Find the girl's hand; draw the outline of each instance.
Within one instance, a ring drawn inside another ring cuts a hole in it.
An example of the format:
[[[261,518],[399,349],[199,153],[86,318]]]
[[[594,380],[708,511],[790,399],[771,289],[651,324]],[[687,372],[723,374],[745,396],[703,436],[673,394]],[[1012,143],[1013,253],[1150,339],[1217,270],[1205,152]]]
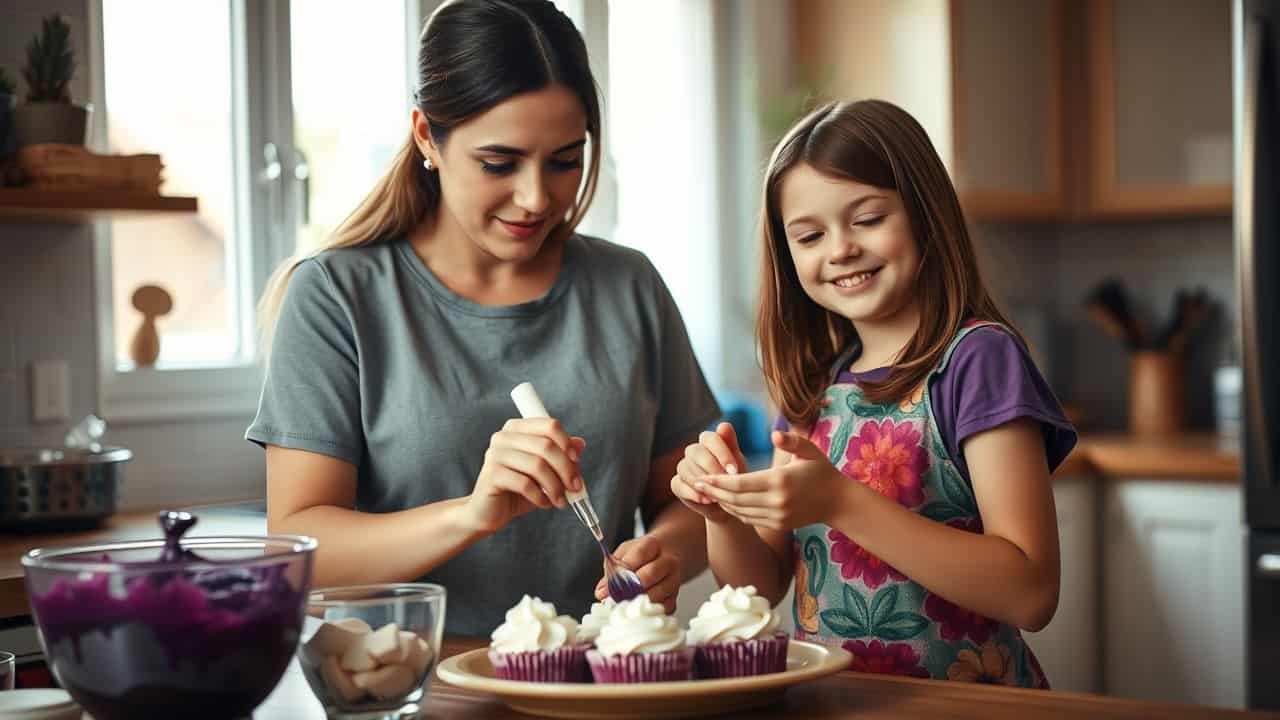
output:
[[[694,484],[694,488],[718,502],[723,509],[744,523],[774,530],[785,531],[817,523],[829,522],[843,504],[845,494],[855,492],[859,484],[840,473],[830,462],[824,452],[803,436],[792,432],[775,432],[770,436],[775,447],[793,456],[789,463],[766,470],[739,475],[706,475]]]
[[[678,592],[681,584],[681,562],[678,556],[668,551],[659,539],[651,535],[644,535],[619,544],[614,556],[636,572],[650,600],[663,605],[667,614],[674,614]],[[595,589],[595,597],[601,601],[608,596],[606,579],[602,576]]]
[[[687,446],[684,456],[677,465],[677,475],[672,478],[671,488],[676,497],[687,507],[713,522],[732,520],[731,516],[712,499],[695,488],[708,475],[735,475],[746,469],[746,461],[740,449],[732,425],[723,421],[717,427],[715,432],[704,431],[699,437],[698,443]]]
[[[466,507],[473,525],[480,531],[493,532],[534,509],[562,508],[566,506],[565,493],[567,489],[579,490],[583,487],[577,460],[586,442],[581,437],[570,437],[556,420],[548,418],[510,419],[500,431],[493,434],[473,491],[467,500]]]

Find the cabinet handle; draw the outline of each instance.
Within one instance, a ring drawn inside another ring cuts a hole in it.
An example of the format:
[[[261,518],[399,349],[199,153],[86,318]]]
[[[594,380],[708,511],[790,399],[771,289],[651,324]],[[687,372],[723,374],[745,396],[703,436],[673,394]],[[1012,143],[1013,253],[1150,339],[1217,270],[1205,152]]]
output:
[[[1269,40],[1260,20],[1245,17],[1244,31],[1244,72],[1241,102],[1241,136],[1239,144],[1239,166],[1236,190],[1236,211],[1237,245],[1241,291],[1241,312],[1243,348],[1244,401],[1245,413],[1249,420],[1246,432],[1244,466],[1250,477],[1249,482],[1263,488],[1274,488],[1270,418],[1263,390],[1266,385],[1263,373],[1268,371],[1261,355],[1259,326],[1261,310],[1258,306],[1259,285],[1270,280],[1259,276],[1256,253],[1259,240],[1255,235],[1257,189],[1256,162],[1259,101],[1263,79],[1261,75],[1264,44]]]
[[[1280,554],[1263,554],[1258,557],[1257,564],[1257,573],[1259,577],[1266,579],[1280,579]]]

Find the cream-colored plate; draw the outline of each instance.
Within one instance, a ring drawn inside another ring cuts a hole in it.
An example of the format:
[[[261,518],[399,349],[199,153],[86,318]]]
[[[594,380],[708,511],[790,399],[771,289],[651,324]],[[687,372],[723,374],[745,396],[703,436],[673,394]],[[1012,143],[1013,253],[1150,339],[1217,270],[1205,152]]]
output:
[[[460,687],[497,695],[513,709],[530,714],[562,718],[682,718],[728,713],[773,702],[790,686],[839,672],[849,666],[853,657],[846,650],[791,639],[788,648],[787,671],[745,678],[633,684],[598,684],[538,683],[495,679],[485,647],[449,657],[438,665],[437,673],[442,680]]]

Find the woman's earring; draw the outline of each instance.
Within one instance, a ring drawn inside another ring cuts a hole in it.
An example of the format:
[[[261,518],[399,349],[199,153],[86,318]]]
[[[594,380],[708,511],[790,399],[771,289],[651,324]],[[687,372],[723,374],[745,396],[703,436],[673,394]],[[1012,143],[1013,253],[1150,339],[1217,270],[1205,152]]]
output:
[[[423,161],[423,166],[427,171],[431,171],[435,169],[433,164],[430,158],[426,157]]]

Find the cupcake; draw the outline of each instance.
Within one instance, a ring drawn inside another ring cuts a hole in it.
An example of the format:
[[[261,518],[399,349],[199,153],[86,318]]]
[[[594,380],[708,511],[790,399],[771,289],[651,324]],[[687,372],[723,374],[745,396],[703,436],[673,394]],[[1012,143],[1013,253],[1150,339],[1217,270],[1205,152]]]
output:
[[[578,627],[577,639],[579,643],[593,646],[600,631],[610,618],[617,606],[613,598],[607,598],[602,601],[593,603],[588,613],[582,617]]]
[[[635,683],[692,680],[694,649],[686,645],[684,632],[673,617],[666,615],[662,606],[654,603],[644,594],[636,598],[618,603],[595,639],[595,648],[587,651],[586,656],[594,680],[598,683]]]
[[[505,622],[492,633],[488,655],[496,677],[502,679],[541,682],[563,682],[574,683],[587,681],[585,653],[588,646],[578,641],[578,624],[572,617],[557,614],[554,605],[525,594],[518,604],[506,612]]]
[[[787,634],[778,630],[780,618],[767,599],[757,594],[756,588],[750,585],[738,588],[727,585],[712,594],[690,622],[687,637],[689,645],[696,648],[695,664],[700,678],[719,678],[738,677],[780,672],[785,671],[788,642]]]

